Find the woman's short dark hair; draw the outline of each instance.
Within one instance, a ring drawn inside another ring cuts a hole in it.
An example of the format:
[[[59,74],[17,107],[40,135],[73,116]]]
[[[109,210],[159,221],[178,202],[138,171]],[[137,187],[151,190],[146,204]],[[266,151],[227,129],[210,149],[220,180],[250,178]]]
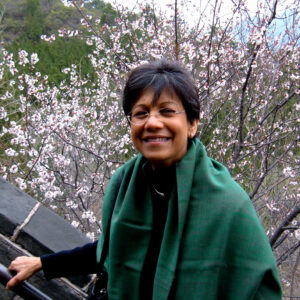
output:
[[[129,114],[133,105],[139,98],[142,92],[149,88],[154,91],[154,97],[153,101],[157,101],[163,91],[174,92],[179,98],[181,100],[187,115],[189,122],[191,122],[199,118],[200,108],[198,93],[197,89],[190,73],[177,62],[173,62],[163,59],[161,60],[140,65],[131,72],[125,86],[123,93],[123,108],[126,116]]]

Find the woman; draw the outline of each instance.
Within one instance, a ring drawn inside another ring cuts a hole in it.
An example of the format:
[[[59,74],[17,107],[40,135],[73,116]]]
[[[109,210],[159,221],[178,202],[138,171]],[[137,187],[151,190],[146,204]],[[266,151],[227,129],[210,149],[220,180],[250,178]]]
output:
[[[108,291],[110,300],[131,299],[206,299],[281,299],[281,288],[275,262],[270,245],[249,198],[239,185],[233,180],[225,167],[207,156],[204,146],[195,137],[200,109],[197,90],[189,73],[178,64],[163,60],[142,65],[132,71],[126,84],[123,95],[123,108],[130,125],[132,140],[139,154],[124,165],[115,172],[107,188],[103,206],[103,232],[98,242],[68,251],[44,256],[40,258],[20,258],[12,262],[10,269],[16,271],[17,275],[7,284],[11,288],[18,282],[26,279],[42,268],[47,278],[92,272],[96,272],[96,256],[98,263],[102,252],[105,234],[109,232],[109,245],[104,267],[108,274]]]

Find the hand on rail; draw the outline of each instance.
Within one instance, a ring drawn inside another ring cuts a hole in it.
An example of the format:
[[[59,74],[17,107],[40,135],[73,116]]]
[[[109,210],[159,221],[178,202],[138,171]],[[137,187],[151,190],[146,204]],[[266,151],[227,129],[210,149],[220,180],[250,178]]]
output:
[[[42,266],[41,261],[39,257],[34,257],[20,256],[13,260],[8,268],[9,271],[17,272],[16,273],[8,282],[5,288],[9,290],[14,288],[17,284],[29,278],[33,275],[38,271],[42,269]]]

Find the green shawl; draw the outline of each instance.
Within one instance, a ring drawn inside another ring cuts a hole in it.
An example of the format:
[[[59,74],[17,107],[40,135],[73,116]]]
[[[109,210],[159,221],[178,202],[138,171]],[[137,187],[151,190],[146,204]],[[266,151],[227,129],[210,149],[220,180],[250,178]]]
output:
[[[176,165],[176,186],[174,186],[170,196],[167,219],[154,281],[153,300],[181,299],[195,300],[228,299],[242,300],[253,299],[281,299],[280,283],[272,250],[252,204],[244,190],[232,179],[227,169],[221,164],[208,157],[204,147],[198,139],[194,138],[189,144],[187,153]],[[103,233],[100,237],[97,252],[98,262],[100,257],[110,214],[113,207],[112,203],[118,187],[118,178],[121,172],[122,180],[117,196],[111,222],[108,256],[104,264],[109,275],[108,288],[110,300],[139,300],[139,292],[140,276],[150,239],[152,226],[152,206],[149,186],[145,178],[145,164],[149,163],[140,153],[115,172],[107,188],[103,206]]]

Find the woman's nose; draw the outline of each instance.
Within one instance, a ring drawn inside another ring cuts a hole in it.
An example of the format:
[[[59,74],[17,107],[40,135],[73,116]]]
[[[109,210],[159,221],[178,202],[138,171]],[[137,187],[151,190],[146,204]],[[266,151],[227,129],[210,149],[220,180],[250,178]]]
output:
[[[162,128],[164,125],[162,121],[160,120],[159,115],[158,113],[150,113],[148,118],[145,124],[145,129],[160,128]]]

